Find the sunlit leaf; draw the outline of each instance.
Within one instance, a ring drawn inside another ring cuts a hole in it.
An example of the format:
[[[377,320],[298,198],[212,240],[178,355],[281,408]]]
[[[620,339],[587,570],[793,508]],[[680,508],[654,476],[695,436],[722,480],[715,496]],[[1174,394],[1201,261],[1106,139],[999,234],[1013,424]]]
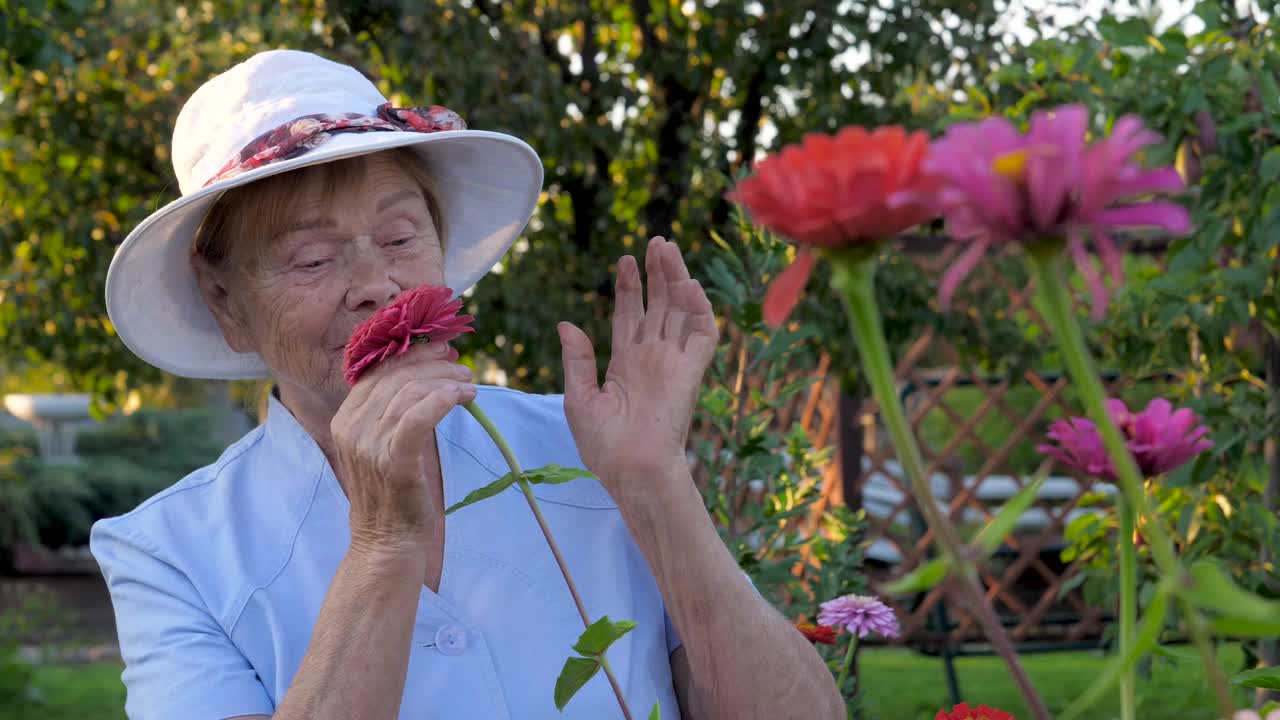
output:
[[[882,586],[881,590],[887,594],[896,595],[912,594],[925,591],[935,586],[945,578],[949,571],[949,562],[944,558],[934,558],[918,566],[900,578]]]
[[[974,541],[984,555],[989,555],[999,548],[1004,539],[1012,530],[1022,515],[1033,505],[1040,490],[1048,476],[1050,465],[1045,462],[1031,481],[999,510],[995,516],[978,534]]]

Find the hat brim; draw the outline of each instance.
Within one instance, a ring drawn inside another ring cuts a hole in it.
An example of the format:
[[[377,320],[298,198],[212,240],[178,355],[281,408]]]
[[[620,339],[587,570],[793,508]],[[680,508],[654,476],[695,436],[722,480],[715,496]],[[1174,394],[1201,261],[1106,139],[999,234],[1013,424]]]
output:
[[[108,314],[118,336],[132,352],[148,363],[178,376],[208,379],[249,379],[269,377],[269,369],[257,353],[238,353],[229,347],[200,293],[189,256],[196,230],[216,201],[227,190],[294,169],[399,147],[412,147],[427,160],[449,231],[444,270],[445,283],[458,294],[473,286],[502,257],[527,224],[538,202],[543,180],[542,164],[536,152],[520,139],[496,132],[466,130],[433,133],[379,132],[341,134],[300,157],[263,166],[179,198],[149,216],[133,230],[117,250],[106,276],[106,302]]]

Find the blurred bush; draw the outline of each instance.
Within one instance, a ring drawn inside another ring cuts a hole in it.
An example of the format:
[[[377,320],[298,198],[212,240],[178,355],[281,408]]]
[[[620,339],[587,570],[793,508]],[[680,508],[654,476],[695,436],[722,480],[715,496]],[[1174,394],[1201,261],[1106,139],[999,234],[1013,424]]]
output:
[[[215,439],[213,414],[209,409],[188,410],[142,410],[130,416],[112,419],[80,434],[76,446],[82,462],[72,465],[48,465],[35,454],[33,441],[20,432],[0,438],[0,547],[21,541],[51,548],[87,543],[90,526],[96,519],[122,514],[194,470],[215,461],[222,449]]]

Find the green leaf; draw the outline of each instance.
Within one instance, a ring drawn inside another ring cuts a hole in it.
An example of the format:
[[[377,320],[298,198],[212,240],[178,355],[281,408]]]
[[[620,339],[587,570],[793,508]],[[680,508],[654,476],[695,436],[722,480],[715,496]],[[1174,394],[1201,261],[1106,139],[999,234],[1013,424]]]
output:
[[[1191,587],[1182,590],[1186,597],[1200,608],[1214,611],[1220,615],[1219,619],[1239,621],[1250,624],[1280,625],[1280,602],[1267,600],[1240,588],[1220,566],[1208,560],[1203,560],[1193,564],[1189,571],[1193,581]]]
[[[984,555],[989,555],[998,549],[1004,538],[1012,531],[1018,520],[1030,507],[1034,502],[1040,489],[1047,478],[1050,465],[1044,464],[1031,481],[1000,509],[990,523],[983,527],[974,540],[975,544],[980,548]]]
[[[583,631],[573,649],[582,655],[590,657],[603,655],[613,643],[635,627],[637,623],[630,621],[611,622],[607,615],[594,622]]]
[[[511,486],[515,481],[517,477],[514,473],[508,473],[487,485],[471,492],[461,501],[449,507],[446,511],[446,516],[461,508],[478,502],[496,495]]]
[[[1261,162],[1260,175],[1262,180],[1266,182],[1274,181],[1280,178],[1280,147],[1272,147],[1264,155]]]
[[[934,558],[920,565],[902,577],[881,587],[883,592],[893,595],[905,595],[925,591],[936,585],[946,577],[950,569],[948,560],[944,558]]]
[[[1079,717],[1095,704],[1104,692],[1117,682],[1122,673],[1135,666],[1138,660],[1157,646],[1160,634],[1164,627],[1171,586],[1167,583],[1161,583],[1154,598],[1148,606],[1138,627],[1134,644],[1127,655],[1114,657],[1108,662],[1092,684],[1060,715],[1060,720],[1072,720]]]
[[[1149,27],[1143,20],[1135,18],[1127,19],[1122,21],[1110,16],[1105,16],[1097,22],[1098,30],[1105,39],[1121,47],[1141,47],[1147,45],[1147,40],[1149,36]]]
[[[595,475],[583,469],[575,468],[564,468],[554,464],[551,464],[543,467],[524,471],[522,475],[525,480],[531,484],[561,484],[578,478],[599,479]]]
[[[1247,687],[1280,690],[1280,667],[1265,667],[1241,672],[1230,678],[1230,683]]]
[[[1262,622],[1222,617],[1211,621],[1210,626],[1214,633],[1221,636],[1237,638],[1273,638],[1280,635],[1280,622]]]
[[[660,712],[660,703],[656,700],[654,706],[649,716],[649,720],[660,720],[661,717]]]
[[[566,661],[556,682],[554,690],[554,699],[557,709],[562,711],[568,702],[601,668],[600,661],[591,658],[570,657]]]

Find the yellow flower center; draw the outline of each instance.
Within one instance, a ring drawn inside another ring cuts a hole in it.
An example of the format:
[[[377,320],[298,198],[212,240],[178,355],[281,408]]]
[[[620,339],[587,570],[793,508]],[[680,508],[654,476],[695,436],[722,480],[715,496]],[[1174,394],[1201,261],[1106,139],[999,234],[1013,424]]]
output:
[[[1019,184],[1025,180],[1025,175],[1027,159],[1027,152],[1023,150],[1017,150],[997,157],[992,164],[992,169],[997,173]]]

